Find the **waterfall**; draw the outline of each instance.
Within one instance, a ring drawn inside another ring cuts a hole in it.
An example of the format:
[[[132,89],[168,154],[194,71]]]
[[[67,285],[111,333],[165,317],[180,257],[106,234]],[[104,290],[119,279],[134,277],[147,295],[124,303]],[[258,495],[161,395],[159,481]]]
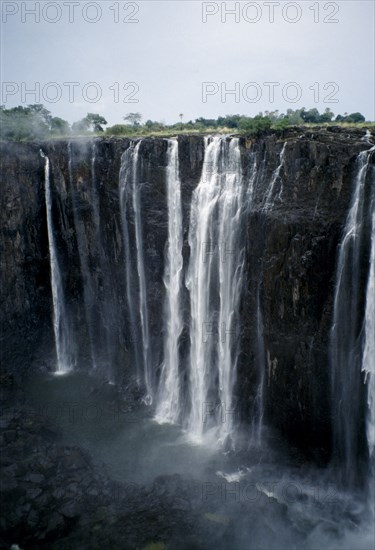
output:
[[[367,384],[367,404],[368,408],[367,413],[367,439],[372,471],[372,506],[374,509],[375,503],[374,487],[375,471],[375,190],[373,187],[370,205],[371,213],[371,244],[370,263],[366,294],[366,302],[364,328],[364,345],[362,361],[362,370],[365,374],[365,380]],[[375,176],[372,185],[375,187]],[[375,175],[375,170],[372,166],[373,174]],[[375,150],[375,147],[370,150]]]
[[[147,391],[146,402],[151,405],[153,393],[149,350],[149,328],[147,304],[146,279],[143,246],[143,237],[140,199],[141,181],[141,165],[139,153],[142,140],[135,144],[132,144],[124,153],[121,160],[120,179],[120,203],[125,249],[127,299],[129,310],[129,319],[133,334],[132,341],[139,382],[142,377]],[[133,215],[136,262],[136,269],[134,270],[132,259],[133,248],[129,229],[131,214]],[[134,290],[135,270],[138,281],[138,296]],[[138,325],[138,317],[140,322],[140,331]]]
[[[57,361],[57,367],[56,374],[64,374],[70,371],[74,366],[74,359],[71,347],[72,342],[69,330],[69,323],[65,308],[65,299],[63,286],[61,272],[57,255],[52,216],[52,201],[50,183],[50,162],[48,156],[44,154],[40,149],[40,154],[45,160],[45,199],[47,219],[47,227],[49,247],[51,282],[53,305],[53,323],[55,342]]]
[[[100,217],[99,202],[97,194],[97,189],[96,166],[96,145],[94,140],[92,144],[91,169],[91,187],[92,199],[94,223],[96,232],[96,240],[98,244],[100,251],[102,252],[101,238],[100,233]]]
[[[365,322],[365,342],[362,363],[362,369],[365,373],[368,386],[368,393],[367,398],[368,404],[367,437],[370,457],[375,458],[375,210],[372,216],[371,255],[370,260],[370,267],[367,286],[366,299]]]
[[[130,245],[129,224],[130,222],[128,218],[129,212],[128,200],[131,195],[128,191],[128,187],[131,183],[133,163],[132,162],[132,151],[130,146],[121,157],[121,166],[119,178],[120,190],[120,204],[122,228],[123,233],[125,262],[126,284],[126,294],[128,308],[129,324],[130,331],[132,335],[131,340],[136,368],[138,383],[140,383],[142,376],[141,371],[142,367],[140,361],[138,339],[138,331],[136,311],[136,301],[133,296],[134,290],[134,279],[131,259],[132,257]]]
[[[250,446],[255,446],[260,447],[262,443],[264,415],[265,387],[265,366],[266,358],[264,340],[264,333],[263,316],[261,298],[261,287],[263,276],[263,267],[261,267],[258,276],[258,281],[255,293],[255,320],[254,324],[256,329],[255,348],[255,366],[257,373],[257,391],[255,396],[252,414],[252,431],[250,441]],[[249,162],[250,166],[247,189],[245,191],[246,195],[247,213],[250,216],[254,205],[255,192],[257,188],[263,188],[263,181],[265,169],[265,156],[259,166],[257,160],[256,152],[251,152]],[[278,177],[284,161],[286,143],[285,142],[280,155],[280,161],[279,165],[273,174],[272,180],[266,196],[272,196],[272,192],[269,194],[269,189],[273,187],[275,182]]]
[[[201,179],[193,194],[191,208],[189,236],[190,258],[186,279],[186,285],[190,294],[191,315],[190,336],[190,385],[191,407],[187,423],[188,431],[200,441],[207,428],[214,427],[222,441],[232,432],[234,411],[232,398],[235,379],[237,355],[235,347],[237,333],[236,326],[243,270],[243,251],[240,246],[240,226],[243,188],[241,180],[242,174],[238,139],[227,140],[223,136],[205,139],[205,154]]]
[[[267,210],[272,206],[272,202],[274,198],[274,189],[276,184],[280,179],[280,187],[278,197],[280,200],[283,188],[282,183],[280,176],[280,172],[284,165],[285,159],[287,142],[285,142],[280,153],[279,164],[273,173],[270,184],[267,191],[264,205],[264,209]]]
[[[256,300],[256,365],[258,372],[258,387],[255,402],[253,422],[253,442],[258,446],[260,446],[262,442],[263,422],[264,410],[264,392],[265,370],[265,353],[264,340],[263,317],[260,298],[260,285],[258,284]]]
[[[72,145],[70,141],[68,144],[68,164],[70,188],[72,194],[73,216],[81,272],[83,283],[83,297],[90,347],[90,355],[93,368],[98,368],[98,358],[101,352],[100,339],[100,330],[97,324],[99,317],[97,303],[97,294],[95,290],[95,284],[92,272],[89,265],[89,245],[85,229],[84,222],[80,213],[79,205],[77,200],[78,190],[74,184]]]
[[[134,149],[133,164],[133,206],[135,221],[136,247],[137,257],[137,267],[139,282],[139,306],[141,322],[143,353],[145,383],[147,391],[147,398],[150,403],[152,397],[151,377],[149,359],[149,336],[148,313],[146,297],[146,282],[143,249],[143,240],[141,220],[140,195],[140,188],[138,179],[137,181],[139,150],[141,144],[141,140]]]
[[[68,167],[74,226],[81,274],[83,285],[83,299],[89,345],[89,351],[92,367],[102,369],[106,376],[113,381],[113,343],[111,335],[111,328],[116,325],[113,319],[116,312],[111,295],[105,254],[103,248],[101,234],[99,200],[97,190],[97,182],[95,169],[96,155],[96,149],[95,142],[92,142],[91,159],[91,178],[87,181],[74,178],[73,152],[72,143],[68,143]]]
[[[168,158],[166,183],[168,208],[168,247],[165,267],[164,282],[166,291],[165,308],[164,358],[161,373],[156,411],[156,419],[160,422],[178,422],[181,414],[181,383],[179,369],[179,339],[183,326],[181,310],[181,292],[183,261],[182,252],[183,241],[182,226],[181,193],[179,176],[178,143],[177,138],[168,141]]]
[[[373,342],[373,334],[370,334],[373,318],[371,290],[373,283],[371,272],[373,268],[373,250],[372,254],[367,298],[365,327],[366,337],[365,350],[363,354],[362,336],[361,299],[360,287],[361,283],[361,253],[365,236],[366,220],[366,183],[370,159],[375,148],[359,153],[357,160],[353,195],[339,250],[335,288],[333,322],[331,333],[332,397],[333,403],[333,448],[335,457],[342,465],[343,476],[347,484],[354,482],[360,454],[359,429],[361,418],[362,387],[361,368],[369,374],[369,396],[371,407],[373,398],[370,389],[372,384],[373,360],[369,356]]]
[[[367,414],[367,438],[370,462],[370,471],[369,498],[370,508],[374,518],[375,512],[375,200],[372,205],[374,209],[372,216],[371,251],[369,275],[367,284],[365,317],[364,330],[364,347],[362,363],[362,369],[365,373],[367,385],[367,403],[368,407]]]
[[[96,299],[98,316],[97,323],[101,334],[97,334],[96,353],[100,356],[102,364],[106,365],[106,373],[113,382],[113,355],[115,346],[113,336],[113,332],[118,320],[116,316],[117,310],[113,299],[113,295],[111,289],[110,270],[108,264],[108,260],[104,251],[103,244],[98,191],[98,184],[96,174],[96,144],[93,140],[92,145],[91,168],[91,199],[93,214],[94,238],[94,244],[96,248],[96,263],[100,270],[99,273],[100,280],[97,280],[96,286],[98,290]],[[93,276],[97,275],[97,271]]]

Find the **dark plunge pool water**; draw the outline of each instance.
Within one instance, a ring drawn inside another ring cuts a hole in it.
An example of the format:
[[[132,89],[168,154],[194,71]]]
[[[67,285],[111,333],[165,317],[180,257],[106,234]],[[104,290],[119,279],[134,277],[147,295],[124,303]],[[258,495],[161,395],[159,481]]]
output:
[[[332,471],[303,466],[293,457],[264,443],[261,448],[249,448],[238,453],[223,451],[212,438],[198,445],[178,426],[157,423],[153,418],[152,406],[136,406],[135,402],[120,399],[114,386],[83,374],[75,373],[62,376],[41,375],[30,381],[27,390],[37,410],[61,427],[63,443],[67,445],[77,445],[89,452],[95,461],[104,463],[109,474],[114,480],[135,486],[151,486],[157,477],[178,474],[197,489],[191,507],[207,525],[199,548],[226,548],[253,549],[263,548],[279,550],[304,548],[308,549],[327,548],[332,550],[360,548],[364,550],[373,548],[374,534],[368,503],[359,495],[340,491],[333,482]]]

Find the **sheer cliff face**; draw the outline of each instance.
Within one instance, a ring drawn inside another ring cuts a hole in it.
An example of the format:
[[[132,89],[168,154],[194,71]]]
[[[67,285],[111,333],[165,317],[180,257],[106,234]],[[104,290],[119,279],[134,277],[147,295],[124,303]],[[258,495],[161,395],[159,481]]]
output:
[[[37,354],[35,347],[35,334],[39,333],[39,327],[43,326],[44,330],[50,331],[50,298],[48,244],[47,239],[43,184],[44,178],[43,165],[39,156],[39,146],[32,144],[15,144],[1,143],[1,250],[1,323],[2,331],[1,352],[3,368],[8,371],[14,371],[22,367],[28,370]]]
[[[315,449],[320,458],[330,450],[330,408],[329,335],[331,326],[337,249],[351,198],[354,165],[358,152],[364,147],[352,136],[323,133],[293,136],[281,141],[270,138],[247,146],[245,156],[245,171],[251,172],[254,150],[257,163],[264,174],[255,182],[254,203],[248,218],[247,232],[248,270],[248,290],[243,306],[244,332],[243,355],[239,370],[239,390],[241,394],[242,410],[247,407],[250,415],[254,404],[254,371],[247,366],[263,360],[265,365],[265,414],[267,419],[293,441],[297,441],[307,448]],[[264,208],[264,195],[280,158],[284,146],[284,159],[274,190],[275,199],[270,208]],[[254,324],[257,308],[257,291],[262,308],[264,347],[259,353]],[[366,258],[362,269],[367,273]]]
[[[239,312],[241,345],[235,394],[241,419],[247,422],[255,412],[260,371],[264,372],[265,418],[292,440],[322,456],[320,446],[328,452],[330,436],[328,340],[332,316],[332,306],[337,247],[350,201],[354,162],[358,153],[367,147],[361,140],[362,131],[314,132],[300,131],[240,141],[242,166],[247,197],[244,231],[246,240],[245,283]],[[48,364],[54,354],[51,315],[52,304],[44,190],[44,162],[39,153],[41,147],[50,160],[53,213],[57,248],[67,300],[67,308],[73,328],[78,366],[87,366],[93,347],[109,350],[101,362],[104,376],[106,363],[117,366],[110,376],[126,380],[134,371],[125,284],[125,261],[119,195],[121,156],[130,145],[129,140],[103,139],[83,141],[15,144],[1,143],[1,236],[2,288],[1,309],[3,369],[18,374]],[[142,173],[139,179],[147,296],[154,374],[158,378],[162,355],[164,286],[163,275],[168,219],[165,179],[167,156],[167,140],[146,138],[141,143]],[[185,269],[189,258],[188,236],[191,195],[201,176],[204,153],[203,137],[179,137],[179,149]],[[179,345],[182,358],[188,353],[189,296],[183,287],[183,315],[186,326]],[[98,324],[90,328],[86,323],[89,310]],[[93,335],[104,341],[93,342]]]

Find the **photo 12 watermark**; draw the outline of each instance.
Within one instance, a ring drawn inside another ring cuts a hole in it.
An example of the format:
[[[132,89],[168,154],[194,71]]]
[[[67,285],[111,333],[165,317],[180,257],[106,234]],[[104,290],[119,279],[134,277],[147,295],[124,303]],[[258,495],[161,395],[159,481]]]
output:
[[[314,82],[307,86],[295,81],[288,82],[270,81],[262,82],[250,81],[245,83],[237,82],[224,82],[206,81],[201,83],[201,97],[202,103],[208,103],[212,98],[219,99],[221,103],[233,102],[239,104],[243,102],[251,104],[256,104],[262,100],[272,104],[283,100],[287,103],[294,104],[303,100],[308,102],[332,104],[339,103],[338,95],[340,90],[339,84],[335,82]]]
[[[220,177],[240,177],[241,173],[241,167],[240,162],[236,162],[229,160],[225,165],[220,166],[220,172],[216,163],[212,161],[204,161],[203,163],[202,178],[201,176],[202,182],[208,182],[212,177],[216,175]]]
[[[232,423],[237,419],[239,415],[239,411],[235,403],[232,403],[229,405],[224,402],[218,401],[208,401],[203,403],[202,402],[201,412],[202,416],[201,418],[202,424],[206,425],[210,423],[210,420],[223,424]]]
[[[67,81],[59,83],[55,81],[51,82],[27,82],[3,81],[1,88],[1,104],[6,104],[10,101],[17,102],[21,104],[38,104],[42,103],[51,104],[56,104],[60,102],[64,102],[73,103],[81,101],[89,104],[95,104],[103,100],[110,100],[114,103],[123,103],[128,104],[139,103],[140,88],[137,82],[131,81],[123,83],[117,82],[110,83],[106,85],[94,81],[88,82]]]
[[[340,8],[338,2],[287,2],[283,1],[249,2],[213,2],[202,2],[201,7],[201,21],[204,23],[218,22],[222,24],[229,23],[245,24],[268,23],[272,24],[280,22],[284,22],[290,24],[296,24],[300,22],[308,22],[328,24],[336,24],[340,22],[339,16]]]
[[[202,242],[200,246],[201,250],[201,259],[203,263],[207,263],[214,257],[218,258],[221,263],[225,264],[229,261],[234,262],[235,260],[240,258],[241,252],[238,248],[233,248],[225,240],[221,242],[212,241],[208,241]]]
[[[235,338],[238,336],[239,332],[238,328],[238,324],[235,320],[230,323],[223,322],[219,323],[215,322],[207,322],[203,323],[202,328],[202,343],[207,343],[210,341],[215,340],[223,344],[231,341],[230,337]]]
[[[140,3],[136,2],[117,2],[105,1],[93,2],[65,1],[61,2],[45,1],[36,2],[30,0],[26,1],[1,1],[1,20],[4,25],[10,22],[20,22],[24,24],[38,24],[42,23],[55,24],[73,24],[76,22],[81,22],[89,24],[96,24],[103,20],[110,21],[117,24],[136,24],[140,23]]]
[[[316,504],[325,504],[338,502],[337,491],[333,485],[324,487],[320,486],[306,486],[301,484],[296,481],[276,481],[248,480],[244,479],[239,481],[204,482],[201,487],[202,491],[201,496],[202,501],[207,502],[258,503],[265,502],[271,499],[280,504],[291,505],[297,502],[303,502],[307,505]]]

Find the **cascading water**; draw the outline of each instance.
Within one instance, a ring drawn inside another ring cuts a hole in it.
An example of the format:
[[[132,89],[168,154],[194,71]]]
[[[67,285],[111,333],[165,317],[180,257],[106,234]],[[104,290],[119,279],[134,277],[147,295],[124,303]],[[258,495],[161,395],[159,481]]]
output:
[[[125,257],[126,283],[126,287],[128,311],[128,319],[129,329],[132,335],[131,342],[133,346],[134,356],[136,367],[138,383],[141,383],[142,373],[142,367],[139,354],[138,337],[136,310],[136,301],[133,295],[134,291],[134,279],[131,259],[132,257],[130,245],[129,224],[130,223],[128,219],[129,211],[128,201],[132,194],[127,191],[131,183],[133,165],[131,158],[132,153],[130,147],[122,156],[120,173],[119,177],[120,191],[120,201],[121,217],[124,243]]]
[[[137,368],[139,382],[144,382],[147,394],[145,399],[148,404],[152,404],[153,392],[149,348],[150,341],[147,302],[146,281],[143,246],[143,238],[140,201],[141,165],[139,153],[142,141],[130,146],[122,156],[119,182],[120,186],[120,204],[125,248],[126,278],[127,298],[129,310],[129,319],[133,334],[132,341]],[[131,214],[133,215],[134,225],[134,235],[136,258],[136,266],[133,265],[131,239],[129,228]],[[135,271],[138,285],[138,291],[137,296],[134,290]],[[140,330],[138,330],[138,318],[140,325]]]
[[[370,267],[367,287],[366,298],[365,323],[365,342],[362,363],[362,369],[365,373],[368,386],[368,395],[367,397],[368,403],[367,437],[370,456],[375,458],[375,210],[372,216],[371,256],[370,259]]]
[[[92,216],[95,235],[94,241],[96,246],[98,263],[101,271],[103,287],[107,282],[107,275],[105,265],[101,235],[99,202],[97,192],[96,165],[96,145],[94,140],[92,143],[91,170],[91,177],[90,200],[92,207],[93,214]],[[110,357],[110,349],[108,333],[109,329],[106,322],[108,319],[107,315],[103,314],[101,300],[98,304],[98,308],[100,312],[101,330],[100,332],[104,332],[103,342],[105,344],[107,359]]]
[[[372,185],[372,195],[370,204],[371,214],[371,244],[370,263],[366,294],[366,302],[364,326],[364,342],[362,362],[362,370],[365,374],[365,381],[367,384],[367,417],[366,430],[368,447],[370,464],[370,480],[369,501],[373,519],[375,515],[375,188],[375,169],[372,165],[373,180]]]
[[[262,269],[258,275],[258,283],[256,288],[255,307],[255,325],[256,329],[255,350],[255,367],[257,371],[257,391],[255,396],[252,417],[252,431],[250,441],[251,448],[255,446],[260,447],[262,443],[264,415],[265,387],[264,389],[265,377],[265,354],[264,335],[263,316],[261,298],[261,285],[263,274]],[[265,170],[265,156],[259,166],[257,162],[257,154],[254,152],[250,154],[250,168],[247,187],[245,191],[246,195],[247,213],[250,214],[254,205],[254,199],[256,191],[259,187],[263,191],[264,174]],[[279,175],[284,159],[286,143],[285,142],[280,155],[280,164],[274,172],[270,187],[272,188]],[[267,189],[270,197],[273,195]],[[270,200],[267,209],[271,206]]]
[[[98,368],[98,358],[100,355],[101,347],[99,341],[100,335],[100,331],[97,326],[97,322],[99,318],[97,304],[97,298],[96,294],[95,283],[92,272],[89,266],[89,244],[85,229],[85,225],[80,213],[78,205],[78,191],[74,183],[73,166],[72,143],[68,143],[68,163],[70,186],[72,193],[73,215],[81,273],[83,281],[83,296],[90,347],[91,362],[94,368]]]
[[[68,167],[70,194],[72,201],[72,209],[80,269],[83,285],[83,298],[91,364],[94,369],[100,367],[109,379],[113,380],[112,365],[112,358],[113,342],[111,338],[112,328],[115,324],[113,302],[109,288],[107,261],[103,249],[100,222],[100,212],[95,169],[96,149],[93,141],[91,160],[91,180],[87,183],[80,178],[75,181],[74,174],[74,157],[73,144],[68,142]]]
[[[233,431],[233,388],[235,380],[237,355],[236,351],[236,324],[243,271],[243,251],[240,245],[240,228],[243,188],[241,181],[242,174],[238,139],[228,140],[222,137],[206,138],[204,160],[201,180],[193,194],[191,208],[189,237],[190,259],[186,280],[186,285],[190,293],[191,315],[190,338],[190,385],[191,407],[187,422],[187,429],[197,440],[201,440],[206,427],[214,426],[222,441]]]
[[[264,411],[264,390],[265,368],[265,353],[263,327],[263,318],[261,304],[260,289],[258,284],[256,302],[256,365],[258,372],[258,388],[255,400],[254,414],[253,419],[253,432],[252,443],[256,445],[260,446],[262,442],[263,423]]]
[[[176,423],[180,420],[181,408],[181,384],[179,368],[179,340],[183,327],[181,307],[181,293],[183,262],[182,249],[183,244],[182,225],[181,193],[179,176],[178,143],[177,138],[168,142],[168,159],[166,185],[167,189],[168,215],[168,247],[165,267],[164,282],[166,290],[165,310],[166,320],[166,329],[164,339],[164,357],[159,385],[158,400],[156,410],[156,419],[160,422],[169,422]]]
[[[267,210],[272,206],[272,203],[275,198],[274,194],[275,188],[280,179],[280,187],[278,197],[280,199],[282,192],[283,187],[282,186],[282,181],[280,175],[281,170],[284,165],[286,152],[287,142],[285,142],[280,153],[279,164],[273,173],[265,198],[264,209]]]
[[[72,341],[70,336],[68,319],[65,306],[65,299],[61,273],[56,248],[52,215],[52,201],[50,183],[50,162],[48,157],[40,149],[40,154],[45,160],[45,197],[47,220],[47,225],[49,248],[51,279],[51,284],[53,304],[53,323],[57,361],[57,365],[56,374],[64,374],[70,371],[74,366],[74,360],[72,348]]]
[[[365,374],[367,385],[367,403],[368,407],[367,414],[367,436],[370,464],[370,480],[369,502],[373,517],[375,516],[375,193],[374,195],[372,221],[371,248],[370,266],[367,286],[364,331],[364,347],[362,363],[362,370]]]
[[[183,413],[188,417],[184,424],[190,434],[200,440],[207,426],[214,426],[222,439],[231,434],[233,426],[233,406],[232,399],[237,360],[236,337],[236,323],[243,276],[243,246],[241,247],[240,222],[243,205],[243,190],[239,140],[214,137],[205,140],[205,154],[201,179],[192,197],[189,235],[190,259],[185,282],[190,295],[191,314],[190,335],[190,364],[188,393],[191,401],[189,410],[184,409],[186,396],[181,386],[179,356],[179,340],[183,327],[181,296],[183,267],[183,232],[177,139],[169,140],[166,184],[168,209],[168,239],[164,281],[166,290],[165,307],[164,354],[156,400],[155,419],[160,422],[178,423]],[[126,262],[126,282],[129,320],[133,334],[133,348],[139,378],[144,380],[150,403],[153,392],[150,372],[148,315],[146,299],[147,295],[141,217],[140,194],[141,162],[139,153],[141,145],[141,141],[129,147],[122,157],[120,176],[120,198]]]
[[[219,246],[221,245],[219,268],[219,285],[220,307],[218,328],[221,332],[219,339],[219,355],[218,359],[219,381],[219,395],[222,404],[221,435],[227,435],[231,433],[233,425],[232,409],[234,404],[232,400],[238,354],[235,345],[238,335],[239,303],[242,287],[242,278],[244,266],[244,250],[240,248],[240,237],[243,187],[239,143],[239,139],[232,139],[229,145],[224,141],[224,158],[222,158],[222,169],[224,173],[219,201]]]
[[[116,311],[115,303],[111,289],[110,270],[108,264],[108,260],[104,251],[102,233],[98,192],[98,184],[96,174],[96,144],[93,140],[92,147],[91,174],[91,200],[93,212],[93,222],[95,234],[96,254],[96,259],[97,263],[100,268],[101,280],[97,285],[100,289],[100,298],[97,302],[98,313],[99,313],[97,321],[98,325],[96,351],[100,353],[100,359],[96,360],[97,364],[99,361],[107,367],[107,373],[111,378],[113,375],[113,352],[115,345],[113,341],[113,334],[116,327]]]
[[[333,404],[333,451],[337,462],[341,465],[343,477],[347,485],[353,483],[358,469],[358,458],[360,454],[359,427],[361,423],[362,411],[361,400],[363,380],[361,376],[361,369],[370,375],[368,385],[370,409],[369,431],[371,431],[371,420],[373,412],[372,375],[374,358],[369,357],[373,348],[373,336],[370,332],[373,324],[372,298],[371,294],[373,283],[371,272],[373,268],[373,250],[372,252],[367,297],[365,329],[365,348],[363,353],[363,338],[360,289],[361,279],[360,264],[366,224],[366,201],[367,197],[366,184],[368,180],[370,160],[375,147],[358,155],[352,202],[349,210],[339,251],[335,289],[333,323],[331,333],[332,398]],[[374,182],[370,181],[370,193],[374,194]],[[369,435],[370,449],[373,442],[373,436]]]

